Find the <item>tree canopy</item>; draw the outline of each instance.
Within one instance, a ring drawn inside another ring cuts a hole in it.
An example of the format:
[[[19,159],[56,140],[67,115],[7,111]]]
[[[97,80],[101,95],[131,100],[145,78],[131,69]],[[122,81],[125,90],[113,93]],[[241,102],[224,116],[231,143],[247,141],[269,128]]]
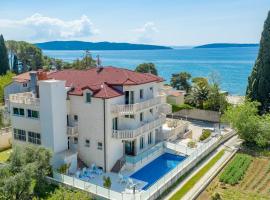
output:
[[[40,49],[34,45],[33,44],[22,41],[18,41],[10,40],[6,42],[9,51],[14,58],[15,54],[22,64],[22,71],[34,70],[41,69],[43,66],[43,57],[41,49]]]
[[[50,161],[51,155],[49,151],[42,147],[28,146],[24,148],[20,147],[14,147],[11,155],[7,164],[0,168],[0,200],[18,200],[16,199],[24,200],[28,200],[30,196],[36,194],[40,194],[43,190],[45,182],[45,178],[51,171]]]
[[[135,70],[136,72],[145,73],[150,73],[156,75],[158,75],[158,72],[156,68],[154,63],[143,63],[139,65],[138,65]]]
[[[4,39],[3,35],[1,33],[0,38],[0,75],[6,74],[6,73],[9,69],[9,63],[7,50]]]
[[[265,115],[262,116],[258,115],[258,109],[259,103],[257,102],[246,101],[246,102],[240,105],[234,106],[236,107],[231,106],[227,109],[222,117],[222,121],[230,123],[234,129],[236,129],[238,134],[240,138],[244,140],[248,143],[254,144],[260,146],[260,147],[264,147],[268,145],[270,140],[270,116],[269,114]]]
[[[172,87],[177,89],[178,90],[186,90],[184,91],[189,92],[191,85],[189,81],[191,77],[191,74],[190,74],[186,72],[179,72],[181,73],[173,74],[172,73],[171,81],[171,85]]]
[[[269,10],[268,16],[264,24],[264,28],[261,36],[260,45],[258,56],[256,61],[252,72],[248,79],[248,85],[246,93],[248,98],[252,99],[250,100],[255,100],[261,103],[260,107],[259,108],[261,113],[264,113],[270,110],[270,52],[270,12]]]

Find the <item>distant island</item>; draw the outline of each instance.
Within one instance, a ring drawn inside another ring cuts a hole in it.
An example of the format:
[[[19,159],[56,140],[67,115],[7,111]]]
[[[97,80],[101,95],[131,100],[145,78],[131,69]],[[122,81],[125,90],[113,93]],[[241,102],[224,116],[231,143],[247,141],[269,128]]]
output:
[[[239,47],[257,47],[260,45],[258,44],[245,44],[229,43],[214,43],[212,44],[207,44],[194,47],[195,48],[224,48]]]
[[[103,42],[94,42],[74,41],[48,41],[50,42],[36,43],[35,45],[43,50],[152,50],[169,49],[173,49],[170,47],[154,45],[139,44],[123,43]]]

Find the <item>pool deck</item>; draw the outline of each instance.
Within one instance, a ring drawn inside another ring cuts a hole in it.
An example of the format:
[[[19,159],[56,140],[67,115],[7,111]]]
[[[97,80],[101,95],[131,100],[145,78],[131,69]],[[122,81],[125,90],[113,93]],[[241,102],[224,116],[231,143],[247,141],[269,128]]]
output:
[[[110,177],[111,181],[111,187],[110,189],[118,192],[127,193],[133,193],[133,189],[132,188],[128,188],[127,183],[120,183],[120,180],[118,174],[116,173],[110,172],[106,172],[108,173],[104,173],[101,175],[93,174],[93,178],[80,178],[78,179],[83,180],[96,185],[103,187],[103,177]],[[147,183],[143,181],[132,178],[131,178],[136,185],[136,191],[139,192],[141,191],[143,187],[147,185]],[[128,173],[121,172],[122,175],[127,177],[130,178]],[[76,178],[75,176],[74,178]]]

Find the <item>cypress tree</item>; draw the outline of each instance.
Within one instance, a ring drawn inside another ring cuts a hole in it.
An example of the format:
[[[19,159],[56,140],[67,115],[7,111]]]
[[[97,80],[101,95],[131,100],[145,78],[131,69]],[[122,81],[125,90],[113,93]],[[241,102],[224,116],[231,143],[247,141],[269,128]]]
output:
[[[248,85],[246,93],[247,97],[251,99],[251,100],[255,100],[261,103],[260,110],[261,113],[264,113],[270,110],[270,12],[269,10],[268,16],[264,24],[264,28],[261,36],[260,45],[258,56],[256,61],[252,72],[248,79]]]
[[[18,66],[18,59],[16,55],[14,55],[13,60],[12,71],[17,74],[19,73]]]
[[[6,73],[9,69],[9,62],[8,58],[7,49],[5,45],[5,43],[2,33],[0,36],[0,75],[6,74]]]

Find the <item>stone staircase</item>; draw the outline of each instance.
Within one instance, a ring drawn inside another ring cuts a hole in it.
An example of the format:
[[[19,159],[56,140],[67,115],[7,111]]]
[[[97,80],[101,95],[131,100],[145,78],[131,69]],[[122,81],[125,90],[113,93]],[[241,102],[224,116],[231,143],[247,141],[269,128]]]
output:
[[[115,164],[111,170],[111,172],[118,173],[120,172],[125,163],[125,158],[123,157],[119,159],[118,159]]]

